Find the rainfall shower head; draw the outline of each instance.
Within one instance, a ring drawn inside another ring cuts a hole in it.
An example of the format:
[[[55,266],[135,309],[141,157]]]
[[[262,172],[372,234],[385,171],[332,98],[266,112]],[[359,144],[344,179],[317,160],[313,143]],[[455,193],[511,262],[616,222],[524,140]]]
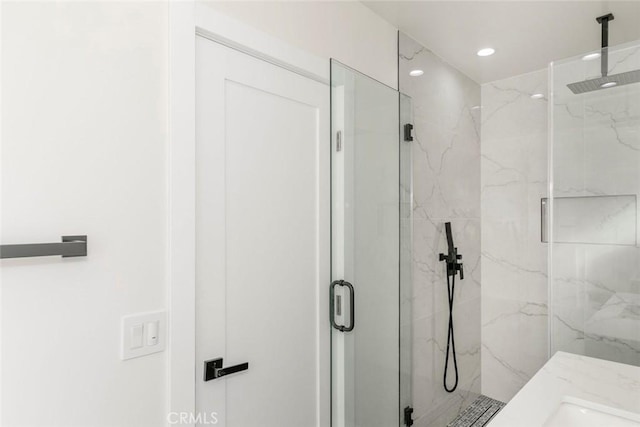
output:
[[[605,76],[583,81],[573,83],[566,85],[571,89],[574,94],[579,94],[607,88],[640,82],[640,69],[622,73],[609,76]]]
[[[614,16],[610,13],[599,17],[595,19],[601,25],[602,31],[601,62],[601,75],[603,76],[587,80],[573,83],[567,85],[570,90],[575,94],[580,94],[597,90],[640,82],[640,70],[635,70],[608,76],[608,27],[609,21],[613,20]]]

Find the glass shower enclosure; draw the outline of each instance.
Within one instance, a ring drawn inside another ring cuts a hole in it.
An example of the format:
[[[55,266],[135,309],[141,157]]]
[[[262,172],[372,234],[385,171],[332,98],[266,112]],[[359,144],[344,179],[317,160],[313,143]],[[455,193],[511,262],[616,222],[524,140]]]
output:
[[[410,334],[408,328],[401,328],[410,314],[410,296],[411,234],[411,146],[403,140],[409,137],[410,129],[403,126],[410,123],[410,99],[392,88],[332,60],[331,65],[331,114],[332,270],[330,319],[332,324],[332,427],[387,427],[404,425],[405,408],[410,407]]]
[[[640,252],[638,233],[638,197],[640,193],[640,83],[612,85],[588,92],[576,94],[566,85],[600,77],[601,58],[596,57],[599,51],[594,55],[577,57],[553,63],[549,67],[551,88],[549,121],[550,133],[550,195],[542,210],[548,212],[548,220],[543,226],[543,238],[549,241],[549,289],[550,355],[560,350],[640,366]],[[640,69],[640,43],[611,48],[608,53],[608,76]]]

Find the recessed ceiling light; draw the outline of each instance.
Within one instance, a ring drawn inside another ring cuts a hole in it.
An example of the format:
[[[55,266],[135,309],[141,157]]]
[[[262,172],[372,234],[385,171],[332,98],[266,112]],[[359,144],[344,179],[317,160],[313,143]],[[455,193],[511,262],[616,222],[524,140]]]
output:
[[[481,108],[481,106],[479,105],[474,105],[476,106],[472,106],[471,109],[472,110],[477,110]]]
[[[482,48],[484,49],[480,49],[477,53],[478,56],[484,57],[492,55],[496,52],[495,51],[493,48]]]
[[[617,85],[617,82],[613,81],[609,82],[607,82],[602,84],[600,87],[603,88],[607,88],[612,87]]]
[[[589,53],[591,54],[584,55],[582,58],[582,60],[587,61],[593,60],[598,58],[602,55],[599,53]]]
[[[424,74],[424,71],[419,69],[416,69],[409,72],[410,77],[411,76],[414,77],[420,76]]]
[[[533,99],[540,99],[544,98],[544,94],[540,93],[535,93],[537,94],[532,94],[530,97]]]

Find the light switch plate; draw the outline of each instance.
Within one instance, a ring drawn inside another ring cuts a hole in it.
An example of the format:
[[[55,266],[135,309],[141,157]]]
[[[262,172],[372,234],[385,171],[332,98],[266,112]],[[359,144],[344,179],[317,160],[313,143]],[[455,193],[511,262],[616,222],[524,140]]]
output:
[[[165,349],[165,345],[167,333],[166,328],[166,313],[163,311],[156,311],[124,316],[121,323],[121,359],[126,360],[162,351]],[[155,344],[151,345],[147,339],[148,329],[151,324],[157,325],[157,331],[153,331],[157,337]]]

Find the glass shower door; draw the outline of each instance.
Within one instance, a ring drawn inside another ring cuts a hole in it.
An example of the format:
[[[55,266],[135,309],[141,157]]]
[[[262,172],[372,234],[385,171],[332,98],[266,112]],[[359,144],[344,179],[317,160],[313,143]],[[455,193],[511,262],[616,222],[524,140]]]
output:
[[[401,182],[400,100],[398,92],[372,79],[333,61],[331,65],[332,113],[332,326],[332,426],[337,427],[388,427],[401,424],[400,389],[401,351],[400,319],[401,271],[401,208]]]
[[[568,85],[601,77],[601,61],[586,61],[581,56],[555,62],[549,67],[552,86],[550,125],[551,144],[549,218],[547,229],[549,249],[550,356],[560,350],[640,366],[640,215],[638,200],[640,193],[640,83],[623,84],[583,93],[574,93]],[[640,70],[640,44],[635,43],[608,48],[609,77]]]

